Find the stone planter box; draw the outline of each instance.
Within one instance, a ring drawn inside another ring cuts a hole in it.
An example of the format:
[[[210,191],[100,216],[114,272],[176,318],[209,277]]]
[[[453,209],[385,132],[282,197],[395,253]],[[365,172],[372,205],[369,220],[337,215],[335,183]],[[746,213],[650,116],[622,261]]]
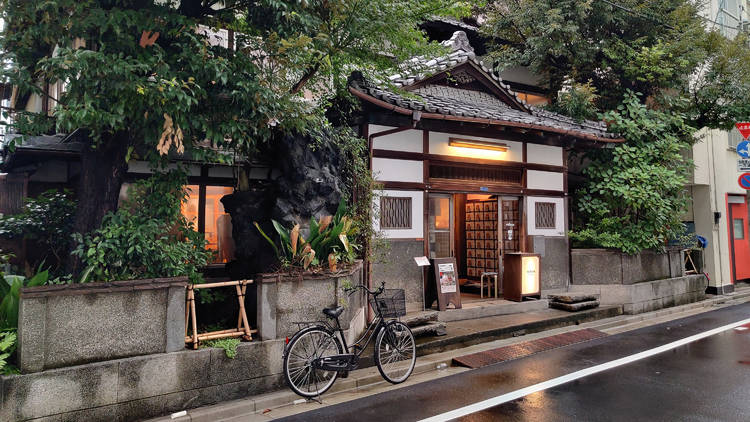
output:
[[[18,361],[21,371],[25,373],[126,357],[178,351],[184,349],[185,317],[185,293],[187,278],[172,278],[35,287],[22,289],[20,297],[18,336]]]
[[[618,251],[603,249],[571,249],[571,255],[572,285],[598,285],[611,284],[628,285],[646,281],[651,281],[684,276],[682,256],[680,250],[669,250],[665,253],[659,253],[651,251],[644,251],[636,255],[628,255]]]
[[[327,319],[321,312],[324,307],[341,305],[345,307],[345,311],[339,318],[342,328],[349,331],[348,335],[349,339],[364,328],[365,295],[360,291],[349,296],[341,290],[346,283],[353,285],[361,285],[363,278],[363,266],[360,260],[353,265],[337,273],[270,274],[261,274],[256,278],[257,298],[257,326],[262,340],[278,339],[293,335],[299,329],[298,322],[320,321]]]

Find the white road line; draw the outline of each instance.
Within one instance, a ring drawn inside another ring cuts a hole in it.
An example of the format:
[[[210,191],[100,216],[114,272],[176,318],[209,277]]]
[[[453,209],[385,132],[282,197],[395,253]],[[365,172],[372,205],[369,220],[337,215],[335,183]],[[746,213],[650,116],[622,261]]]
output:
[[[710,330],[651,349],[565,375],[489,399],[421,420],[420,422],[432,422],[445,421],[461,417],[493,407],[516,399],[588,376],[650,357],[731,329],[750,323],[750,318]]]

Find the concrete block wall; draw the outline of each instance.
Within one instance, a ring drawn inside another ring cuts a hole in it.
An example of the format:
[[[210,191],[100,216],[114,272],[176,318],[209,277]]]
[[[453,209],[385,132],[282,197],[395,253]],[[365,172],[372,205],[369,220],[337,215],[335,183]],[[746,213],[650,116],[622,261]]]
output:
[[[425,255],[424,250],[424,241],[411,239],[389,239],[390,248],[382,262],[372,262],[372,275],[373,285],[379,286],[381,282],[386,282],[386,288],[404,289],[407,305],[411,309],[421,311],[424,303],[423,280],[423,267],[417,266],[413,258]]]
[[[569,241],[567,237],[529,236],[529,241],[533,248],[532,252],[540,254],[541,258],[541,288],[543,293],[546,291],[563,291],[569,284],[569,264],[570,266],[568,244]]]
[[[275,390],[283,386],[282,363],[284,339],[269,341],[240,343],[236,359],[228,359],[222,349],[209,348],[126,358],[49,370],[29,374],[0,377],[1,421],[22,421],[31,420],[47,422],[72,421],[102,421],[127,422],[163,415],[182,410],[245,397]]]
[[[670,250],[665,253],[660,253],[652,251],[644,251],[635,255],[628,255],[615,250],[603,249],[571,249],[572,274],[571,285],[630,284],[683,276],[684,272],[682,257],[680,250]]]
[[[184,348],[185,319],[185,289],[187,284],[185,278],[167,278],[104,283],[93,283],[34,287],[23,289],[20,296],[18,338],[18,363],[22,372],[27,373],[85,363],[109,360],[124,357],[176,351]]]
[[[591,294],[599,295],[601,305],[622,305],[624,314],[636,314],[703,300],[708,281],[704,275],[700,274],[624,285],[601,284],[579,285],[570,286],[570,292],[574,293]]]
[[[352,267],[336,273],[288,275],[280,274],[263,274],[258,278],[257,287],[257,324],[261,339],[270,340],[291,336],[301,328],[297,323],[325,320],[322,309],[331,306],[344,306],[345,310],[339,318],[343,329],[357,333],[364,329],[364,320],[365,296],[361,290],[351,295],[344,293],[342,289],[347,283],[351,285],[361,285],[363,278],[363,266],[361,261],[357,261]]]

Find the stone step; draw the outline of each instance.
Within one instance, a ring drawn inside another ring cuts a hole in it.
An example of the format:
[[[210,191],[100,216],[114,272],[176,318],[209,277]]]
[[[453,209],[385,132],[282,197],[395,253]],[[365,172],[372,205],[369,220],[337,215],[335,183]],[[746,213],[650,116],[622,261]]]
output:
[[[447,327],[445,323],[441,322],[431,322],[426,324],[425,324],[412,328],[412,332],[415,338],[416,337],[439,336],[443,336],[447,334]]]
[[[402,322],[406,323],[410,328],[434,322],[438,320],[438,311],[430,310],[409,313],[405,316],[401,318]]]
[[[595,308],[600,304],[598,300],[587,300],[573,303],[561,302],[550,302],[549,305],[550,307],[567,311],[572,312]]]

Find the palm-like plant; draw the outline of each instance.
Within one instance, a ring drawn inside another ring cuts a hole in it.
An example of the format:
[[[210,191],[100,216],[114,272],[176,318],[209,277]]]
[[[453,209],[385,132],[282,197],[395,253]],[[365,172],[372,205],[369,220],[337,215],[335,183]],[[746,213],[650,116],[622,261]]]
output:
[[[357,233],[350,216],[347,215],[347,209],[345,203],[341,201],[335,215],[322,217],[318,220],[311,218],[309,225],[309,234],[307,238],[302,236],[300,223],[289,229],[273,219],[272,224],[279,237],[279,245],[262,230],[257,222],[254,223],[259,232],[271,245],[283,266],[300,266],[307,270],[311,267],[317,267],[327,263],[330,268],[335,271],[337,262],[342,258],[348,262],[355,258],[356,246],[350,243],[349,238]]]

